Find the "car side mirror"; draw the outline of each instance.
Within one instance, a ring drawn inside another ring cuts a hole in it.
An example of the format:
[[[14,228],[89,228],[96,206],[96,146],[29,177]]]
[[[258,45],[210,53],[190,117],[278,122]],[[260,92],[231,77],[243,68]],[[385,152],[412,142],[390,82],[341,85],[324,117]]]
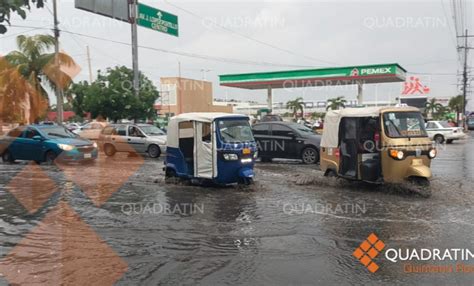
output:
[[[36,141],[43,141],[43,137],[38,135],[37,135],[32,138],[32,139]]]

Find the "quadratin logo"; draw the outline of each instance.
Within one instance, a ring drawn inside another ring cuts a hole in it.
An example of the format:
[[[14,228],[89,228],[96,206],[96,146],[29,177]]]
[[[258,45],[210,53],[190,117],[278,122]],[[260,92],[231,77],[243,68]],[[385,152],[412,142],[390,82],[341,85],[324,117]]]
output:
[[[385,243],[378,238],[374,233],[373,233],[368,236],[368,238],[362,242],[358,248],[353,252],[353,256],[357,258],[370,272],[375,273],[380,267],[372,260],[378,256],[380,252],[384,249]]]

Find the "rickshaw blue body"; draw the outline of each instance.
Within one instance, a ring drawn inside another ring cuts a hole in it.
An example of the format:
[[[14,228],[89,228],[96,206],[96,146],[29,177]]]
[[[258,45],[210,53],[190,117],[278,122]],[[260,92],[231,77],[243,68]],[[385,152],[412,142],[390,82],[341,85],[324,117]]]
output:
[[[184,144],[180,140],[178,148],[176,145],[176,140],[168,140],[167,153],[165,161],[165,169],[168,177],[173,176],[199,182],[211,182],[220,185],[225,185],[237,183],[247,184],[253,181],[254,175],[254,163],[257,156],[257,145],[253,138],[248,122],[248,117],[242,115],[230,114],[206,113],[196,113],[192,114],[183,114],[176,117],[172,118],[168,127],[168,134],[169,138],[180,134],[180,131],[176,132],[170,131],[179,127],[179,122],[202,122],[212,125],[210,143],[195,142],[203,136],[196,136],[196,126],[202,126],[194,124],[193,153],[189,155],[189,145],[187,151],[182,148]],[[217,122],[225,124],[231,121],[239,131],[250,132],[250,135],[243,136],[247,139],[243,142],[227,142],[223,136]],[[212,156],[208,153],[200,157],[196,152],[202,144],[206,144],[211,148],[207,151],[212,153]],[[197,159],[210,171],[201,176],[202,171],[195,171]],[[239,124],[246,122],[241,127]],[[208,162],[202,162],[203,158]]]

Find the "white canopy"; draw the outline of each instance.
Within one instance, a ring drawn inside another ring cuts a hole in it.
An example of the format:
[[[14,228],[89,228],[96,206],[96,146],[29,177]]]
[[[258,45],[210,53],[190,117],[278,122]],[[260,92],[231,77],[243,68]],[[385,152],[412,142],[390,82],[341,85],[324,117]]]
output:
[[[183,122],[196,121],[194,122],[212,123],[216,119],[225,118],[229,118],[242,117],[242,119],[248,118],[248,116],[239,114],[223,113],[214,113],[210,112],[208,113],[201,112],[197,113],[185,113],[175,116],[171,118],[168,124],[167,135],[168,133],[167,139],[167,143],[168,147],[179,148],[179,123]]]
[[[328,111],[325,118],[324,125],[323,134],[321,142],[321,147],[337,148],[338,144],[339,127],[341,119],[344,117],[378,117],[383,110],[387,110],[414,111],[419,111],[419,109],[412,107],[386,107],[377,107],[355,108],[347,108],[340,110],[336,110]]]

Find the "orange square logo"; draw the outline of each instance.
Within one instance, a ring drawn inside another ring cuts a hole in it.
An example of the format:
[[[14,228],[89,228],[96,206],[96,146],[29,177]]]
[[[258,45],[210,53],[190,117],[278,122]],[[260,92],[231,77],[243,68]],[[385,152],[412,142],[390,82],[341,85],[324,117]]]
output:
[[[385,244],[373,233],[368,236],[367,240],[364,240],[360,245],[353,253],[353,256],[357,258],[371,273],[375,273],[380,267],[372,260],[378,256],[385,246]]]

